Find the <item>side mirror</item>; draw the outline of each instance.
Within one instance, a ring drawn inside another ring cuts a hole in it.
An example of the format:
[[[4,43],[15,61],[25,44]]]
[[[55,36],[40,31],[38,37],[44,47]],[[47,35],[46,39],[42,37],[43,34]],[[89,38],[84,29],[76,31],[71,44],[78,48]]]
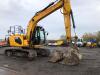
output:
[[[46,31],[45,30],[45,35],[49,35],[50,34]]]
[[[49,35],[49,33],[47,31],[47,35]]]

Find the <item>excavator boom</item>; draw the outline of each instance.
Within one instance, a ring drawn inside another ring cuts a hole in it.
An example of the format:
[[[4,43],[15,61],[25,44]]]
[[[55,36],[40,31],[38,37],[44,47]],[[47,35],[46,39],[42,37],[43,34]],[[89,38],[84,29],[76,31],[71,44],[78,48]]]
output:
[[[63,12],[65,24],[66,34],[66,38],[68,41],[69,43],[71,39],[71,30],[70,17],[71,8],[70,4],[70,0],[59,0],[58,2],[54,3],[52,3],[49,5],[44,9],[36,13],[35,16],[34,15],[30,21],[29,21],[27,29],[27,34],[26,34],[28,42],[29,41],[30,41],[32,37],[31,35],[33,32],[38,22],[42,19],[46,17],[57,10],[61,8],[63,8]]]

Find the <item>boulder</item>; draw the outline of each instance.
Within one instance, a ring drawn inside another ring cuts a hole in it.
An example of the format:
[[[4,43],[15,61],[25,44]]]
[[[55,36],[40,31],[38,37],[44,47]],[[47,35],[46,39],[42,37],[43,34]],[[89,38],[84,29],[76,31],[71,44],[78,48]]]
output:
[[[78,65],[79,64],[81,59],[82,59],[82,55],[79,53],[79,49],[77,48],[68,47],[64,50],[56,50],[52,53],[51,58],[49,61],[54,63],[59,62],[62,64],[71,65]]]

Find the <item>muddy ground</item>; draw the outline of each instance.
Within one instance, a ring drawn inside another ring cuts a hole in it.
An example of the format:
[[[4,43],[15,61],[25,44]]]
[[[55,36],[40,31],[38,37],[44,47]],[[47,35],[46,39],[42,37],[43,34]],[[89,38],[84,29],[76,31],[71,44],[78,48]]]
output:
[[[0,67],[6,67],[6,68],[20,72],[26,75],[100,75],[100,48],[80,48],[80,51],[83,55],[83,60],[81,60],[80,64],[76,66],[72,66],[64,65],[57,63],[52,63],[48,62],[48,59],[50,58],[46,57],[37,57],[35,60],[31,61],[27,60],[27,58],[20,58],[12,57],[8,57],[3,54],[4,50],[4,48],[0,48]],[[51,50],[61,49],[65,49],[65,47],[47,47]]]

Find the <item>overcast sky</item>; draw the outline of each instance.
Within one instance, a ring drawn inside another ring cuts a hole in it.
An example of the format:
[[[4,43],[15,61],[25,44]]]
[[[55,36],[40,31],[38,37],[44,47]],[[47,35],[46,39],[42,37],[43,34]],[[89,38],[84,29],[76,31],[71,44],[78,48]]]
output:
[[[54,1],[56,0],[4,0],[0,0],[0,38],[4,38],[4,37],[7,33],[8,28],[9,30],[9,26],[17,25],[21,25],[22,27],[27,28],[27,25],[29,21],[31,18],[32,17],[33,17],[36,12],[42,9],[47,6],[50,2]],[[100,30],[100,0],[71,0],[71,6],[74,13],[74,17],[76,26],[77,28],[76,27],[76,31],[78,35],[78,36],[82,36],[83,33],[88,32],[95,32]],[[60,12],[60,10],[58,10],[39,22],[38,24],[42,26],[49,32],[48,39],[55,39],[57,38],[58,40],[61,35],[65,35],[65,30],[64,25],[63,16]],[[73,31],[72,29],[72,33],[73,35]]]

